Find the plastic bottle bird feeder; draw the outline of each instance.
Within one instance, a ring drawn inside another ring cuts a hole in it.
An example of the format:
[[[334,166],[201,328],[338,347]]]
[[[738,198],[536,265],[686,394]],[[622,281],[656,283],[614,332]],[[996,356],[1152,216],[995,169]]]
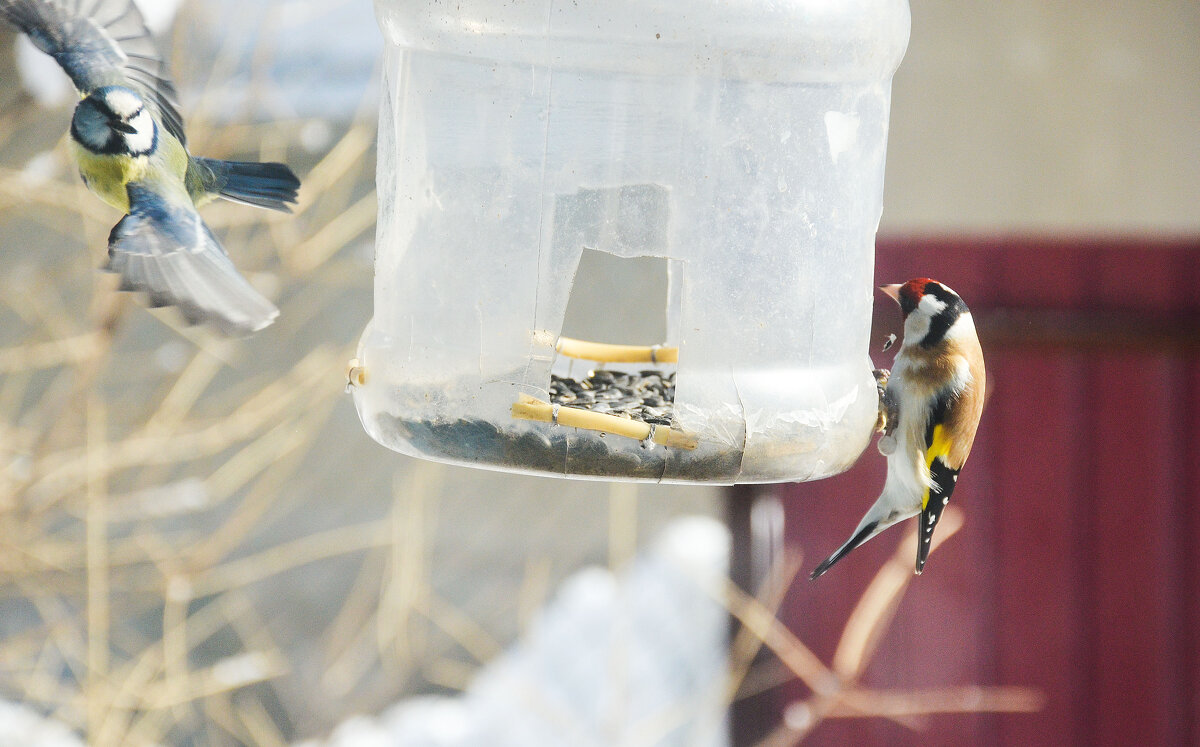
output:
[[[378,223],[374,316],[363,335],[351,383],[360,417],[374,439],[405,454],[454,463],[555,475],[681,482],[762,482],[818,479],[848,468],[868,442],[878,403],[868,355],[875,231],[880,217],[891,78],[907,44],[910,14],[905,0],[574,0],[460,1],[376,0],[386,45],[378,150]],[[659,346],[624,346],[621,339],[586,341],[563,338],[561,326],[584,249],[624,257],[659,257],[667,263],[665,338]]]

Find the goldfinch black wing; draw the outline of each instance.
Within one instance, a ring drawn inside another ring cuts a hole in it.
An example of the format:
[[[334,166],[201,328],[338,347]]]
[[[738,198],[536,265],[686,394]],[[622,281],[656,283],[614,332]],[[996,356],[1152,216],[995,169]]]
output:
[[[949,424],[959,393],[947,389],[938,396],[931,409],[925,435],[925,458],[932,486],[924,491],[919,518],[918,549],[915,570],[919,575],[922,571],[930,551],[933,532],[953,493],[962,464],[952,465],[952,452],[956,451],[952,431]]]
[[[0,17],[28,35],[33,44],[54,58],[71,79],[76,89],[84,96],[107,85],[123,85],[137,90],[153,107],[161,124],[181,142],[185,143],[183,123],[176,103],[177,95],[164,62],[140,12],[131,0],[0,0]]]
[[[172,199],[144,183],[130,183],[127,188],[131,211],[112,230],[109,240],[109,260],[105,269],[121,275],[120,290],[147,292],[152,306],[177,306],[188,322],[212,324],[228,335],[246,335],[270,325],[278,315],[278,309],[254,289],[238,271],[224,250],[183,194]]]

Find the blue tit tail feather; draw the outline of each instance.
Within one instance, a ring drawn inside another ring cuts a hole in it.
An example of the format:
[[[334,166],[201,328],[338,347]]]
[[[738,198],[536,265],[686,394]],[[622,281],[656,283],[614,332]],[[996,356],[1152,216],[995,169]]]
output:
[[[132,183],[128,186],[130,213],[113,228],[109,240],[109,260],[105,269],[121,275],[120,290],[146,292],[152,306],[177,306],[187,322],[211,324],[227,334],[242,335],[257,331],[271,324],[278,315],[277,308],[253,288],[239,273],[212,233],[190,205],[165,198],[144,184]]]
[[[195,196],[196,184],[202,193],[219,196],[232,201],[284,212],[291,212],[290,205],[296,203],[300,181],[287,165],[276,163],[242,162],[193,157],[188,176],[189,189]]]

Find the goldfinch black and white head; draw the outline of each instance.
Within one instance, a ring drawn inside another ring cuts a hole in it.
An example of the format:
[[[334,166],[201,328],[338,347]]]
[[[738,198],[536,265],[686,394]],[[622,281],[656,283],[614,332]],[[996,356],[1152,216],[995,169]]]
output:
[[[850,539],[815,569],[811,577],[815,579],[857,547],[890,526],[911,517],[920,515],[915,571],[922,573],[931,545],[934,530],[955,489],[960,472],[970,452],[983,409],[985,376],[983,356],[970,311],[960,296],[944,284],[928,278],[917,278],[902,284],[886,285],[880,289],[898,303],[904,318],[904,335],[880,405],[896,412],[878,446],[889,462],[886,482],[881,495],[863,517]]]
[[[955,336],[951,331],[960,318],[970,312],[960,296],[947,286],[928,278],[917,278],[902,284],[884,285],[880,289],[899,303],[904,319],[904,341],[908,344],[916,344],[929,348]]]

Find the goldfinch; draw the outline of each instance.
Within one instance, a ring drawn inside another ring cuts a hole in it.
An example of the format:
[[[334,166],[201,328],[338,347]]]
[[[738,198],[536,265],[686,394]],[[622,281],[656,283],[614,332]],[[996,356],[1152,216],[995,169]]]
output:
[[[121,275],[120,290],[146,292],[152,306],[177,306],[189,323],[209,323],[228,334],[248,334],[272,324],[279,311],[243,278],[195,208],[217,197],[289,213],[301,183],[284,164],[235,162],[195,157],[188,154],[182,119],[175,103],[175,90],[138,9],[130,0],[0,0],[0,18],[27,34],[34,45],[54,58],[67,74],[81,96],[70,125],[70,139],[83,182],[102,200],[127,214],[109,233],[107,270]]]
[[[919,514],[920,520],[915,572],[921,575],[930,549],[933,532],[952,495],[961,470],[972,447],[984,404],[985,372],[982,352],[969,309],[960,297],[947,286],[924,277],[901,284],[881,286],[881,290],[899,303],[904,319],[903,340],[890,375],[882,377],[881,419],[884,431],[877,447],[887,457],[888,471],[882,494],[866,513],[848,541],[815,568],[810,578],[817,578],[853,550],[892,525]]]

